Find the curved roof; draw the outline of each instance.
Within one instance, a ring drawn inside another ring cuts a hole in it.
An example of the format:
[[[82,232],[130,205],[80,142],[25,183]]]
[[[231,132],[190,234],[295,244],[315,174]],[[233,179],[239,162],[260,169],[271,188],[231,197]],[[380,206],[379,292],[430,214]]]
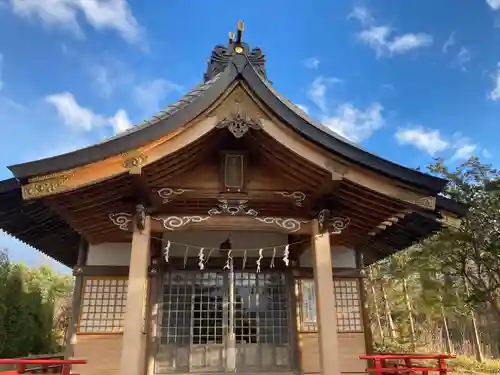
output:
[[[12,173],[19,179],[66,170],[94,162],[137,148],[155,140],[166,134],[175,130],[190,121],[210,107],[226,90],[236,80],[243,80],[259,99],[268,106],[275,115],[285,124],[305,138],[326,150],[361,166],[419,188],[435,193],[440,192],[446,184],[445,180],[405,167],[370,153],[324,126],[316,123],[297,107],[280,95],[266,78],[265,65],[265,58],[260,49],[250,50],[245,43],[230,43],[228,47],[218,46],[214,50],[205,75],[205,82],[197,86],[177,102],[169,106],[148,120],[116,136],[98,144],[65,154],[26,163],[10,166]]]

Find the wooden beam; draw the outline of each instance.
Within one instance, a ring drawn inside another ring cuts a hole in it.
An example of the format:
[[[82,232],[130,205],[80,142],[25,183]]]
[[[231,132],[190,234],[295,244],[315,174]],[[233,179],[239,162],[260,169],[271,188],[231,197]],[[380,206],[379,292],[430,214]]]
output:
[[[333,267],[332,268],[332,274],[334,278],[362,278],[362,273],[360,268]],[[291,266],[292,274],[297,278],[314,278],[314,272],[312,267]]]
[[[291,218],[240,216],[222,215],[208,216],[210,215],[198,216],[185,216],[179,215],[173,216],[162,215],[152,218],[152,230],[156,232],[194,230],[220,230],[275,231],[284,233],[303,234],[307,234],[311,232],[310,224],[310,220],[306,218]]]
[[[456,229],[459,229],[461,225],[462,219],[459,218],[455,215],[449,212],[445,211],[440,211],[439,213],[441,217],[436,220],[445,226]]]
[[[134,192],[139,202],[135,202],[143,205],[148,208],[152,208],[152,200],[150,194],[150,189],[148,185],[145,177],[142,172],[142,167],[137,167],[130,169],[129,173],[132,178],[132,184]]]
[[[336,207],[328,207],[331,203],[327,201],[336,200],[336,194],[333,198],[332,195],[339,190],[341,184],[342,178],[339,174],[335,173],[331,173],[325,178],[323,182],[317,185],[315,192],[308,198],[308,207],[311,213],[317,214],[320,210],[326,208],[331,209],[334,211]]]
[[[76,276],[122,276],[126,277],[129,273],[129,266],[94,266],[82,265],[78,265],[73,268],[73,275]]]

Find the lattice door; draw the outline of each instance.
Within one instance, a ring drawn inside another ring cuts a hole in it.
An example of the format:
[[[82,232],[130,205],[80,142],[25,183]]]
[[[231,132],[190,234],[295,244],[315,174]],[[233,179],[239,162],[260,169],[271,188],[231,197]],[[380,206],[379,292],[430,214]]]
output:
[[[162,284],[157,333],[157,350],[155,362],[155,373],[165,373],[205,371],[224,371],[223,315],[224,285],[224,274],[211,272],[202,273],[196,272],[172,272],[164,275]]]
[[[289,303],[284,274],[272,272],[267,273],[235,272],[233,281],[227,272],[196,272],[180,271],[166,274],[163,279],[157,334],[158,345],[155,363],[155,374],[183,372],[226,372],[228,337],[228,332],[234,332],[236,337],[236,371],[256,371],[290,369],[290,354]],[[235,293],[234,308],[230,309],[228,294],[232,286]],[[235,318],[229,320],[229,314],[232,309]],[[229,324],[235,325],[231,331]]]
[[[236,367],[238,371],[245,371],[282,370],[290,368],[290,336],[289,301],[284,274],[273,272],[252,273],[248,272],[235,272],[236,303],[235,311],[236,355]]]

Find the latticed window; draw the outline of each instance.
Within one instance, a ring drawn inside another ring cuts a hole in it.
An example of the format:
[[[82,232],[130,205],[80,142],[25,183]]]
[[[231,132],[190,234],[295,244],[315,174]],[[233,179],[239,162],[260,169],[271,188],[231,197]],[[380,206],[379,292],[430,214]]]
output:
[[[86,278],[82,293],[81,309],[78,327],[78,332],[83,333],[118,333],[123,332],[123,323],[126,306],[127,288],[128,280],[125,278]]]
[[[334,279],[334,286],[337,315],[337,326],[338,332],[363,332],[363,327],[361,313],[359,285],[357,279]],[[310,279],[300,279],[296,281],[296,289],[298,308],[298,317],[299,329],[304,332],[317,332],[316,299],[315,293],[314,280]]]

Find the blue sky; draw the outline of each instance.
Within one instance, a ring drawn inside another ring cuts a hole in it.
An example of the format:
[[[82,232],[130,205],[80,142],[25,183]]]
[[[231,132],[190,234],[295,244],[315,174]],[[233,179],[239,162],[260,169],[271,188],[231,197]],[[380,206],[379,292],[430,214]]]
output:
[[[238,19],[245,20],[244,40],[252,46],[260,46],[268,59],[268,75],[276,88],[318,120],[377,154],[411,167],[424,166],[437,156],[445,157],[449,164],[456,164],[473,154],[497,165],[500,109],[500,0],[434,0],[298,1],[286,0],[241,2],[180,0],[159,1],[121,0],[0,0],[0,179],[12,177],[5,166],[65,152],[94,143],[143,120],[179,97],[202,79],[208,57],[214,44],[226,43],[229,31],[234,31]],[[0,233],[0,246],[9,248],[11,258],[33,264],[47,262],[46,257]]]

